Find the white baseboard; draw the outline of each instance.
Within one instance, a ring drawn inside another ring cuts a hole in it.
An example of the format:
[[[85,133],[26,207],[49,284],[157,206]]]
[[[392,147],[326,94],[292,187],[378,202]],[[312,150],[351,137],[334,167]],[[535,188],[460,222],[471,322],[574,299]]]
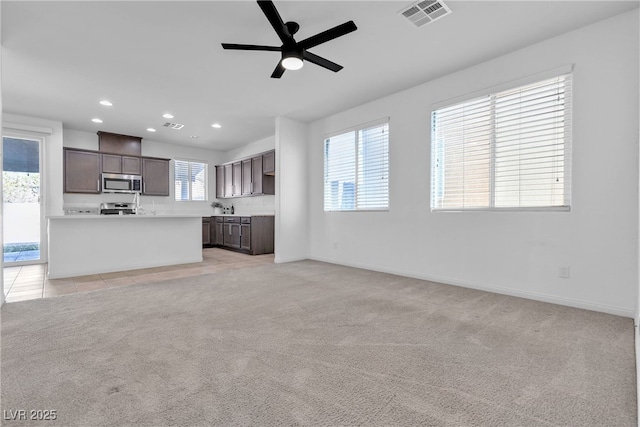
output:
[[[418,273],[386,268],[376,268],[366,265],[360,265],[356,263],[345,263],[319,257],[314,257],[309,259],[357,268],[408,277],[440,283],[485,291],[489,292],[545,302],[593,311],[601,312],[624,317],[635,318],[635,310],[622,307],[618,307],[604,304],[599,304],[576,299],[572,299],[551,295],[494,286],[482,283],[478,283],[436,276],[426,275]]]

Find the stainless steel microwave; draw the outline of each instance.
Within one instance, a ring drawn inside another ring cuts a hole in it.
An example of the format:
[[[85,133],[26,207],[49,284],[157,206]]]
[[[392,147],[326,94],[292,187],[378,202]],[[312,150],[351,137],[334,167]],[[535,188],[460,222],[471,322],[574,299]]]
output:
[[[138,175],[128,175],[120,174],[102,173],[102,193],[131,193],[142,192],[142,177]]]

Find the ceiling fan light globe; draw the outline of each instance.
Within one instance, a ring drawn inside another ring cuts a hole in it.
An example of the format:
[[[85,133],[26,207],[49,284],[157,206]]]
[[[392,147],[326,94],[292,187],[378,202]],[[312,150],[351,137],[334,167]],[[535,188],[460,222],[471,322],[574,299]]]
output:
[[[282,65],[285,69],[290,70],[298,70],[302,68],[304,64],[301,58],[295,57],[291,56],[293,57],[287,57],[282,59]]]

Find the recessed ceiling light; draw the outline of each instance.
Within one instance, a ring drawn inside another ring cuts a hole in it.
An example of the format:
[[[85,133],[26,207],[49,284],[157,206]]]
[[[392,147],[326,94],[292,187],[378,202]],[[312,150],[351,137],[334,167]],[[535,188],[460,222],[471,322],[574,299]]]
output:
[[[150,132],[156,132],[156,129],[152,128],[147,128],[146,130]]]
[[[218,123],[215,123],[211,125],[213,128],[221,128],[222,126]]]
[[[104,106],[111,106],[113,105],[110,101],[106,100],[101,100],[99,103]]]
[[[102,123],[104,122],[100,119],[98,118],[95,118],[91,119],[92,122],[97,123]]]
[[[165,113],[164,115],[163,113],[163,117],[169,119],[175,118],[174,117],[173,115],[169,113]]]
[[[192,139],[196,139],[200,137],[197,135],[192,135],[191,137]]]

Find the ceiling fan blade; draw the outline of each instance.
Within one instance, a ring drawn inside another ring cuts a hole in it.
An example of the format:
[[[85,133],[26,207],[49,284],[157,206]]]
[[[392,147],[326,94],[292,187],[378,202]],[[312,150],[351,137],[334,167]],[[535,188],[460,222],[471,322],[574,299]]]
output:
[[[281,62],[282,61],[280,61],[274,70],[271,76],[271,78],[280,78],[283,74],[285,71],[285,69]]]
[[[315,64],[335,72],[339,71],[344,67],[340,65],[312,53],[305,51],[303,54],[304,59]]]
[[[266,51],[281,51],[281,47],[266,46],[256,45],[238,44],[222,43],[222,47],[225,49],[238,50],[245,50]]]
[[[292,37],[272,1],[258,1],[258,4],[276,32],[283,44],[288,44],[292,42]]]
[[[358,28],[352,20],[325,31],[298,42],[298,46],[304,49],[308,49],[354,31]]]

